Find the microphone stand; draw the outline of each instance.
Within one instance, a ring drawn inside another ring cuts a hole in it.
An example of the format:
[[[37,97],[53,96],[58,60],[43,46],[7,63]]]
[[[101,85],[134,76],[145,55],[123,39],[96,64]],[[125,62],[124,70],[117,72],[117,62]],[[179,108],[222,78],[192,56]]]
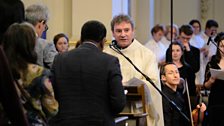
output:
[[[131,64],[135,69],[136,70],[143,76],[144,76],[147,81],[152,84],[153,87],[167,100],[173,108],[177,110],[189,123],[190,121],[190,120],[181,110],[175,103],[174,101],[173,101],[168,97],[161,91],[158,89],[158,88],[150,78],[137,68],[133,62],[126,56],[124,55],[116,45],[109,45],[110,48],[116,52],[120,54],[127,60],[128,60],[129,64],[130,62]]]

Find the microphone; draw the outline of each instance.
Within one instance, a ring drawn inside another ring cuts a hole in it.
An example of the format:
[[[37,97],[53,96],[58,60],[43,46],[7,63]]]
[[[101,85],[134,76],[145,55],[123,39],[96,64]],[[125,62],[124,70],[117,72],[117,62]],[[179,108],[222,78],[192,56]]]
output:
[[[109,47],[116,52],[122,55],[123,55],[119,48],[117,44],[117,41],[116,40],[112,40],[111,44],[109,44]]]
[[[111,44],[109,44],[110,48],[112,47],[117,48],[117,41],[116,40],[112,40]]]
[[[212,37],[209,37],[207,44],[208,46],[211,41],[212,43],[220,52],[224,54],[224,50],[223,52],[218,46],[217,44],[213,39],[212,41]],[[211,35],[212,36],[214,32],[212,32]]]
[[[214,34],[213,33],[212,31],[211,34],[209,38],[208,37],[207,45],[211,44],[210,43],[211,40],[212,42],[212,37],[210,37]]]
[[[211,40],[212,42],[212,37],[209,37],[207,43],[208,46],[210,43]]]

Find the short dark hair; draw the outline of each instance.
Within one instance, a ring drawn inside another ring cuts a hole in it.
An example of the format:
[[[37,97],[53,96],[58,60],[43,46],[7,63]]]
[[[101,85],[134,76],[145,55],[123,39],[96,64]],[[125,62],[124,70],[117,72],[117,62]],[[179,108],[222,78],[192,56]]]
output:
[[[101,22],[94,20],[92,20],[87,22],[82,26],[81,33],[81,39],[80,37],[81,43],[85,41],[89,41],[100,42],[106,37],[106,33],[107,33],[105,26]]]
[[[188,35],[188,36],[193,34],[193,29],[191,25],[185,24],[187,25],[182,25],[179,30],[180,35],[182,32],[187,35]]]
[[[176,65],[172,62],[167,62],[161,66],[160,69],[160,78],[163,74],[164,76],[166,71],[165,70],[165,68],[166,66],[171,64]]]
[[[69,38],[67,37],[68,36],[63,33],[58,33],[60,34],[55,35],[53,40],[55,47],[57,43],[60,38],[64,37],[67,41],[68,42],[69,42]]]
[[[151,35],[153,35],[153,33],[156,33],[160,31],[164,32],[164,26],[163,26],[159,24],[155,25],[151,30]]]
[[[214,19],[210,19],[208,20],[207,20],[205,28],[209,28],[214,27],[218,28],[219,26],[217,22],[218,21],[212,20]]]
[[[201,25],[200,21],[196,19],[192,19],[189,23],[192,27],[194,23],[197,23],[199,26],[200,32],[201,30]]]

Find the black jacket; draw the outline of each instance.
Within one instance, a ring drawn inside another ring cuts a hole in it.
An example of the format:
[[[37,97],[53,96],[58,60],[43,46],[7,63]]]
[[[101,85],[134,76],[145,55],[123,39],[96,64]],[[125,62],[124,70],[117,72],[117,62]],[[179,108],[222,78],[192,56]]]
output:
[[[57,116],[53,120],[51,125],[58,126],[115,126],[114,115],[122,111],[122,110],[125,105],[125,96],[122,84],[122,77],[119,62],[117,58],[108,54],[104,53],[97,48],[94,44],[88,43],[84,43],[77,48],[66,53],[57,55],[55,58],[52,68],[53,78],[53,85],[55,92],[55,96],[59,103],[59,111]]]

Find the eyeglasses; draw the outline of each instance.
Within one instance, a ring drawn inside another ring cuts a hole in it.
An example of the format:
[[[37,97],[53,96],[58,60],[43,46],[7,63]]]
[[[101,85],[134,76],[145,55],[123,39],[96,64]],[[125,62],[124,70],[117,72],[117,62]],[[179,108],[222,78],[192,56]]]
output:
[[[45,24],[45,30],[43,31],[47,31],[48,30],[48,26],[49,25]]]
[[[49,29],[47,24],[45,23],[48,21],[44,20],[42,20],[38,22],[44,23],[42,24],[46,26],[45,27],[44,31],[47,31]]]
[[[191,38],[191,37],[180,36],[181,39],[189,41]]]

